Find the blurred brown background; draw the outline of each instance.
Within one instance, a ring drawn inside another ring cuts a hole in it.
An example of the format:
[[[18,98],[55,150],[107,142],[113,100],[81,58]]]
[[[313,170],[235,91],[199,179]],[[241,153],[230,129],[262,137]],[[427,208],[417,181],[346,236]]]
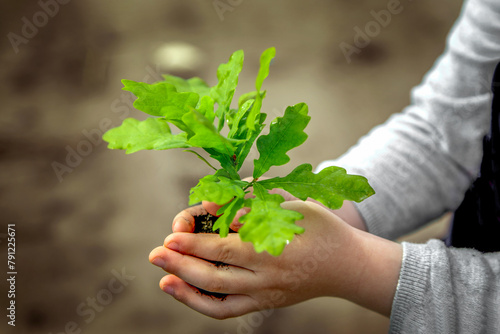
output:
[[[302,162],[318,163],[341,154],[372,127],[408,104],[410,88],[417,84],[443,49],[446,35],[459,13],[461,1],[400,1],[399,12],[378,23],[372,11],[378,12],[398,2],[394,0],[351,1],[215,0],[117,1],[19,0],[0,2],[1,59],[0,178],[0,249],[1,333],[8,333],[166,333],[386,333],[389,320],[345,301],[327,298],[313,300],[288,308],[222,321],[213,320],[191,310],[162,292],[157,286],[163,272],[147,262],[148,253],[171,232],[171,218],[187,205],[187,194],[197,179],[211,171],[192,155],[180,151],[139,152],[127,156],[121,151],[111,151],[99,140],[102,127],[119,125],[124,116],[142,118],[141,113],[130,108],[130,94],[121,91],[120,79],[153,82],[166,72],[186,77],[201,76],[210,84],[216,84],[215,69],[235,50],[244,49],[246,61],[240,81],[239,93],[251,90],[258,67],[258,57],[266,47],[275,46],[278,53],[263,87],[269,91],[263,106],[270,117],[280,116],[286,106],[301,102],[308,103],[312,119],[308,128],[309,140],[291,153],[291,167],[273,168],[269,175],[283,174]],[[7,326],[7,223],[16,225],[16,327]],[[370,39],[348,61],[340,49],[341,42],[354,46],[358,28]]]

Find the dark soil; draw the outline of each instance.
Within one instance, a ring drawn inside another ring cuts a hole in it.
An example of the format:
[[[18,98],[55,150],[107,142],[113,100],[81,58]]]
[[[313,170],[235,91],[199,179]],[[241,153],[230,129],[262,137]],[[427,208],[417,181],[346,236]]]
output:
[[[214,231],[213,226],[216,221],[218,217],[212,215],[208,213],[206,215],[202,215],[194,217],[195,219],[195,226],[194,233],[219,233],[218,229]],[[229,229],[229,233],[237,233],[237,232],[231,229]]]
[[[195,219],[195,228],[194,233],[218,233],[219,231],[218,229],[214,231],[213,226],[218,217],[212,215],[207,213],[206,215],[196,216]],[[223,301],[227,298],[227,294],[218,293],[212,292],[197,288],[200,294],[209,296],[213,298],[216,298]],[[218,261],[208,261],[214,264],[218,268],[224,269],[228,270],[229,266],[228,264]],[[235,233],[237,232],[229,228],[229,233]]]
[[[220,301],[224,301],[227,297],[228,296],[227,294],[219,293],[212,292],[201,289],[196,287],[196,288],[201,295],[205,295],[210,297],[213,298],[219,299]]]
[[[195,217],[195,228],[194,233],[218,233],[218,230],[214,231],[213,230],[213,225],[217,219],[218,217],[212,215],[207,213],[206,215],[202,215],[198,216]]]

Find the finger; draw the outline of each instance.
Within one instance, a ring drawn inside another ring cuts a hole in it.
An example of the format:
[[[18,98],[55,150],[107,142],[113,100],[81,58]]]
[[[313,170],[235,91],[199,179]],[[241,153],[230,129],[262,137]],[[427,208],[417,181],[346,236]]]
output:
[[[238,221],[240,217],[244,215],[250,211],[250,208],[245,208],[238,210],[238,211],[235,216],[235,217],[230,225],[231,230],[238,232],[237,231],[244,225]],[[211,202],[205,201],[201,202],[206,211],[208,212],[214,216],[218,216],[217,212],[222,206],[216,204]],[[249,197],[248,193],[245,197]]]
[[[186,209],[181,212],[175,216],[173,220],[172,227],[173,232],[187,232],[191,233],[194,232],[195,226],[195,221],[194,217],[207,214],[207,212],[202,205],[198,205]]]
[[[240,231],[239,230],[243,225],[243,224],[237,221],[233,221],[230,225],[230,229],[236,232]]]
[[[162,257],[164,252],[165,247],[161,246],[159,246],[152,250],[149,255],[149,262],[156,266],[163,267],[163,265],[162,261],[164,261]]]
[[[238,234],[230,234],[224,238],[214,234],[199,234],[175,233],[168,236],[163,243],[165,247],[179,252],[183,254],[187,254],[212,261],[216,261],[253,270],[259,264],[264,260],[268,260],[273,257],[267,253],[263,253],[257,254],[251,244],[246,242],[242,242]]]
[[[179,253],[163,247],[163,250],[158,250],[152,262],[156,265],[161,267],[166,271],[175,275],[190,284],[207,291],[225,294],[244,293],[254,290],[259,278],[251,271],[244,268],[224,264],[207,262],[203,259]]]
[[[214,216],[218,216],[217,213],[217,212],[222,206],[223,205],[218,205],[212,202],[204,201],[202,201],[202,205],[205,210],[209,213]]]
[[[166,275],[160,282],[160,288],[165,292],[171,295],[177,300],[183,303],[189,307],[201,313],[216,319],[225,319],[242,315],[254,311],[258,309],[257,304],[251,297],[239,294],[229,295],[224,298],[218,298],[201,293],[197,288],[187,283],[175,275]]]
[[[293,201],[300,200],[286,191],[285,191],[282,189],[278,188],[274,188],[269,191],[270,194],[277,194],[282,196],[285,200],[286,201]]]
[[[239,222],[239,218],[244,215],[248,213],[250,210],[251,209],[246,207],[237,211],[237,212],[233,221],[230,225],[230,228],[235,231],[237,232],[243,225],[243,224]]]

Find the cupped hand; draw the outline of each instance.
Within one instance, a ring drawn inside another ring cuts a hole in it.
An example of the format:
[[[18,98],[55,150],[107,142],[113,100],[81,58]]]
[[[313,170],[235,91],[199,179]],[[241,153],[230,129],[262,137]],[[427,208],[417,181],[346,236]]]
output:
[[[256,253],[252,245],[241,241],[238,234],[230,234],[225,239],[215,234],[193,234],[194,224],[194,216],[206,213],[207,209],[202,206],[193,207],[185,210],[175,217],[173,224],[174,233],[165,238],[164,245],[153,250],[150,255],[150,261],[171,274],[163,277],[160,283],[161,289],[188,306],[206,315],[220,319],[242,315],[253,311],[281,307],[319,296],[335,296],[348,298],[358,290],[361,270],[352,270],[354,261],[361,261],[360,251],[357,246],[357,231],[328,210],[312,202],[289,201],[281,204],[286,209],[298,211],[306,217],[296,223],[306,229],[304,233],[296,236],[285,248],[280,256],[275,257],[265,253]],[[217,298],[199,292],[198,288],[208,291],[228,295],[224,298]],[[223,266],[213,264],[221,262],[227,264]]]

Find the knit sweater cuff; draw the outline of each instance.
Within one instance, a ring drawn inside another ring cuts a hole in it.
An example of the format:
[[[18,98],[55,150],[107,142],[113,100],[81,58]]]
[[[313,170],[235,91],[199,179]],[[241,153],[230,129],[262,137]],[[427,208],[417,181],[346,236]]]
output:
[[[396,293],[393,302],[391,314],[391,320],[389,333],[403,333],[403,328],[424,328],[420,322],[424,319],[422,305],[424,305],[424,301],[430,269],[430,255],[428,249],[425,244],[415,244],[403,242],[403,261]]]

